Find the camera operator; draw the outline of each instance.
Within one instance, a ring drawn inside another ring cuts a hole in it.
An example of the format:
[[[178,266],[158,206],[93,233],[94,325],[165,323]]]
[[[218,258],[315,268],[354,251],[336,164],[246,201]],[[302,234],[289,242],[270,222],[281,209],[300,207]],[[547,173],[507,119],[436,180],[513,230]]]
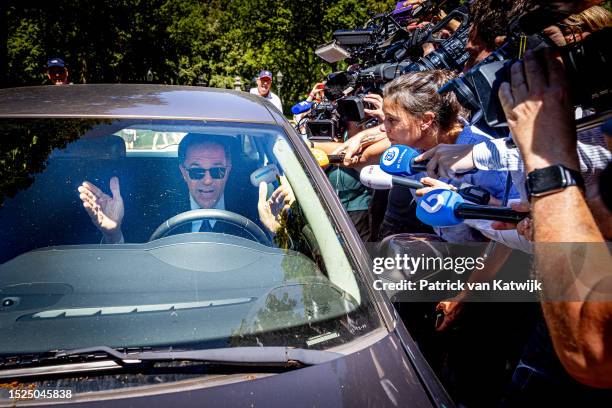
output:
[[[498,47],[500,38],[505,35],[507,23],[513,16],[521,13],[525,9],[526,5],[524,0],[514,2],[506,0],[501,1],[497,0],[474,0],[469,4],[470,19],[471,23],[466,47],[469,57],[465,64],[463,72],[466,72],[488,56]]]
[[[387,138],[380,125],[378,125],[361,131],[343,143],[337,146],[332,154],[344,154],[343,165],[347,167],[351,167],[359,170],[367,165],[374,164],[378,164],[379,159],[382,154],[390,145]],[[364,96],[364,102],[368,104],[370,108],[363,109],[367,116],[377,119],[380,124],[384,123],[383,100],[381,96],[372,92]]]
[[[324,96],[324,90],[325,82],[320,82],[315,84],[305,100],[305,102],[312,103],[319,103],[323,100]],[[294,122],[299,125],[298,132],[301,134],[306,134],[305,125],[301,122],[302,118],[308,114],[311,110],[308,110],[301,113],[294,114],[293,119]]]
[[[424,153],[417,160],[429,158],[428,175],[435,177],[444,177],[453,176],[457,173],[466,172],[475,168],[489,170],[493,169],[509,171],[524,203],[528,200],[524,186],[525,177],[523,161],[517,149],[512,147],[505,139],[495,139],[471,146],[447,145],[440,145]],[[604,215],[601,202],[597,198],[597,183],[598,175],[612,159],[612,156],[606,147],[603,137],[600,133],[591,131],[578,132],[577,150],[580,160],[580,170],[584,178],[587,189],[587,200],[594,214],[599,215],[600,225],[602,232],[607,239],[612,238],[612,222],[601,215]],[[582,37],[602,26],[612,26],[612,14],[598,7],[594,7],[597,11],[593,13],[591,8],[558,24],[563,27],[571,25],[580,28]],[[546,28],[545,32],[561,45],[565,44],[566,39],[558,26]],[[512,245],[516,248],[520,248],[522,244]],[[574,34],[567,39],[577,38]],[[495,236],[487,235],[494,240]],[[576,28],[570,31],[576,32]]]
[[[612,287],[611,256],[606,246],[593,244],[589,246],[579,271],[575,271],[572,256],[577,256],[563,246],[539,245],[535,247],[535,270],[545,289],[544,297],[549,299],[557,293],[546,292],[559,287],[559,283],[574,284],[578,272],[588,292],[580,301],[541,302],[546,324],[538,327],[528,345],[515,372],[505,404],[518,406],[527,400],[532,401],[544,392],[555,389],[555,397],[566,404],[571,401],[601,405],[603,397],[610,401],[611,393],[589,387],[612,388],[612,303],[608,300]],[[505,83],[500,87],[499,96],[512,133],[525,163],[525,171],[530,178],[548,169],[567,169],[572,179],[565,188],[556,188],[530,196],[535,243],[605,243],[604,238],[585,200],[578,156],[576,149],[577,140],[561,58],[553,52],[545,50],[544,62],[539,62],[533,53],[527,52],[523,61],[512,64],[510,84]],[[572,382],[565,371],[573,378],[588,387]],[[545,397],[550,403],[550,393]],[[601,301],[602,294],[607,301]]]

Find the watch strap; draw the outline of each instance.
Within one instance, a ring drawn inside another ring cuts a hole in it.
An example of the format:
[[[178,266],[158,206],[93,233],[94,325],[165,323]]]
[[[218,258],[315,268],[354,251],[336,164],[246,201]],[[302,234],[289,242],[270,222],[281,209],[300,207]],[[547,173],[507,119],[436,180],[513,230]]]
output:
[[[555,165],[544,168],[534,170],[528,174],[525,183],[527,192],[530,198],[533,196],[543,196],[557,192],[571,186],[576,186],[585,191],[585,185],[584,180],[580,172],[566,167],[562,165]],[[534,192],[531,186],[534,176],[536,176],[538,172],[547,172],[552,170],[553,168],[563,174],[563,180],[566,182],[562,185],[551,185],[547,189]]]

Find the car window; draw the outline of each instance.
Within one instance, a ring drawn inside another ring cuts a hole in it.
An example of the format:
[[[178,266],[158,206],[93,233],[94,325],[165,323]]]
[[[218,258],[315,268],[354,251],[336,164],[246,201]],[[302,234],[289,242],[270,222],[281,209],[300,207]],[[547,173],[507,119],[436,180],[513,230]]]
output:
[[[95,346],[208,348],[253,345],[278,345],[322,349],[346,343],[381,326],[380,320],[323,200],[284,131],[273,125],[174,120],[50,119],[2,119],[1,124],[3,174],[0,192],[0,295],[2,302],[1,324],[13,334],[0,345],[2,356]],[[120,241],[108,243],[97,223],[105,200],[114,199],[111,184],[114,178],[123,206]],[[85,181],[99,189],[94,207],[89,214],[79,189]],[[185,217],[202,208],[197,219]],[[279,204],[280,212],[265,209]]]

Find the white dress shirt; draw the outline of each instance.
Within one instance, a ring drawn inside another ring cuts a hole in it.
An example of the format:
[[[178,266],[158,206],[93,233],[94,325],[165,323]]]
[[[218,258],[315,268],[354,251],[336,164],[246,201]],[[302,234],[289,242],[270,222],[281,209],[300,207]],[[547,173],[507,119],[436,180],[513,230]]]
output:
[[[225,210],[224,194],[223,194],[212,209]],[[192,232],[199,232],[203,221],[201,220],[192,222]],[[190,204],[191,210],[201,209],[198,203],[197,203],[190,194]],[[209,220],[212,229],[217,221],[214,220]]]

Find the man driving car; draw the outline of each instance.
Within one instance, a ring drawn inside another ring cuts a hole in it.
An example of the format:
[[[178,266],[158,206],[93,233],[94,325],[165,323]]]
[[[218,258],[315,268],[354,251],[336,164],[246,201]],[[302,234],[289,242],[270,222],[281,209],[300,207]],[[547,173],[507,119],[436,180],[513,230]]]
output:
[[[252,205],[245,208],[239,208],[243,200],[226,200],[226,184],[232,169],[232,158],[229,144],[217,137],[200,134],[188,134],[181,141],[178,148],[179,170],[190,194],[185,199],[184,210],[209,209],[225,210],[240,214],[252,220],[257,220],[256,210],[259,210],[259,217],[270,232],[275,232],[266,221],[277,218],[282,210],[294,200],[289,188],[279,188],[271,198],[274,202],[267,205]],[[113,176],[110,180],[110,196],[89,181],[85,181],[78,189],[83,205],[94,224],[103,234],[103,243],[124,243],[124,236],[121,228],[125,211],[124,202],[121,194],[119,179]],[[243,236],[245,231],[241,228],[223,221],[205,218],[192,222],[183,228],[177,228],[178,232],[217,232]],[[265,195],[259,194],[261,198],[265,201]],[[282,202],[281,206],[275,204]]]

